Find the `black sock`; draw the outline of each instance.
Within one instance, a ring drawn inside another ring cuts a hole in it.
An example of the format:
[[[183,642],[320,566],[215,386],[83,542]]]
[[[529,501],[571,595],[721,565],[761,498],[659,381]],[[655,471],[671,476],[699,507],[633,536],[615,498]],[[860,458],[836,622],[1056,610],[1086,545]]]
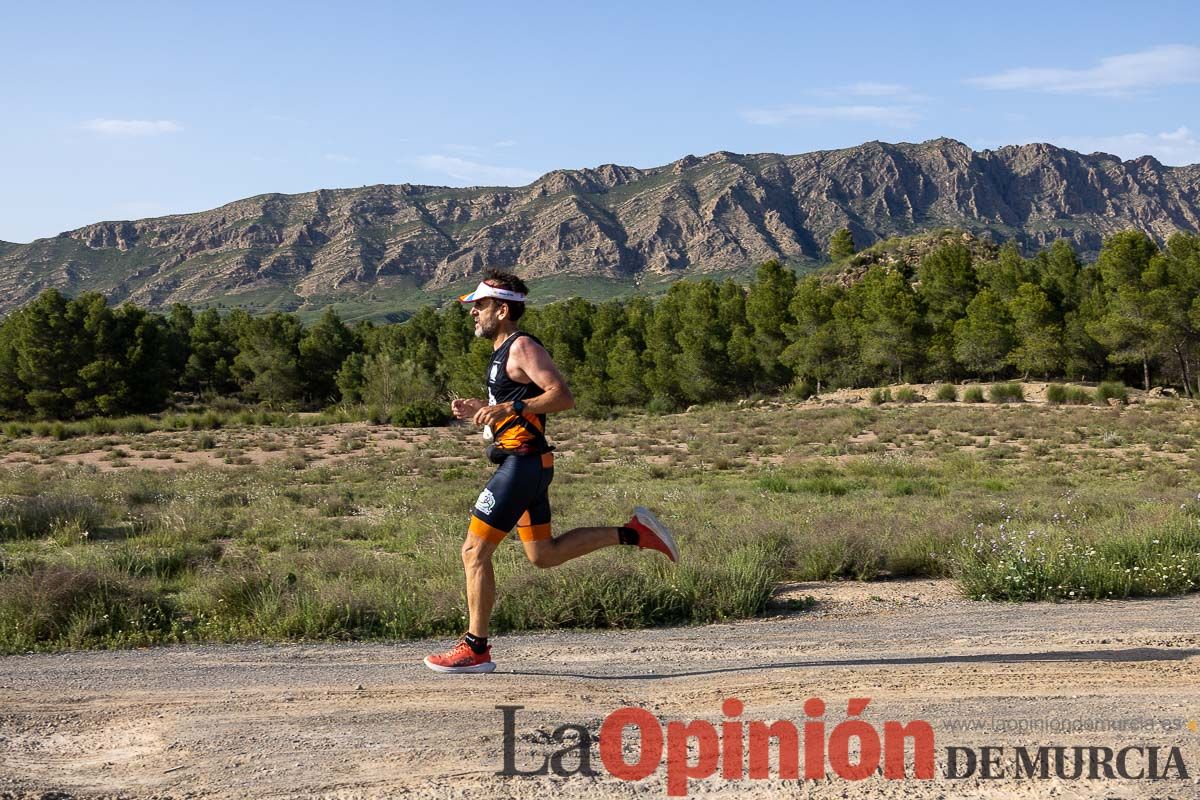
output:
[[[487,637],[478,637],[468,632],[463,638],[475,654],[481,654],[486,651],[488,641]]]
[[[619,539],[619,543],[623,545],[632,545],[636,546],[640,544],[640,535],[636,530],[628,527],[617,527]]]

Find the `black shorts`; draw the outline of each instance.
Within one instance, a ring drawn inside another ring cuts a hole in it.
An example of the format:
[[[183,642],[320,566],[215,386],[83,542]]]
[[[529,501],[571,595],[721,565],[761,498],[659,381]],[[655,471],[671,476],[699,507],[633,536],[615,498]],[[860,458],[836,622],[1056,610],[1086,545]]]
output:
[[[534,541],[551,538],[551,509],[547,491],[553,478],[553,453],[536,455],[510,455],[504,460],[479,496],[472,511],[472,517],[469,528],[470,533],[491,542],[500,542],[516,525],[521,541]]]

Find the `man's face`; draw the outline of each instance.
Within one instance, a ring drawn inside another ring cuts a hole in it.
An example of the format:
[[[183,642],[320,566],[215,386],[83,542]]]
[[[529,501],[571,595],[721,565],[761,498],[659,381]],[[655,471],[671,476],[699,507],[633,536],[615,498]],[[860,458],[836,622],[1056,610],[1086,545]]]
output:
[[[474,335],[478,338],[490,339],[494,337],[498,330],[501,318],[501,312],[505,307],[503,303],[499,303],[493,298],[484,298],[474,302],[470,313],[475,322]]]

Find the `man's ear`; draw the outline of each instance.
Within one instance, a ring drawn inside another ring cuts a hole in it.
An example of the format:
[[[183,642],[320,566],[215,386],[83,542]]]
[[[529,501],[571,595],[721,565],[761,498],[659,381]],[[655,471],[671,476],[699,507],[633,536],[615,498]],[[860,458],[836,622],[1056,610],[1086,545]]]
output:
[[[509,310],[509,304],[501,302],[503,303],[498,303],[497,317],[502,320],[507,318]]]

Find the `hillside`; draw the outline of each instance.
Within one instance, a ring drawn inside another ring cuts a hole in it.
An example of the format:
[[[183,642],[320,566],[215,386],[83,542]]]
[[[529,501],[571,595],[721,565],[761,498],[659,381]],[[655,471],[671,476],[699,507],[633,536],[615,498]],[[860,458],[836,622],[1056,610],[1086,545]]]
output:
[[[852,148],[795,155],[714,153],[648,169],[612,165],[551,172],[526,187],[451,188],[403,184],[251,197],[205,212],[131,221],[102,222],[25,245],[0,243],[0,312],[11,310],[50,286],[72,293],[91,290],[156,309],[175,303],[311,310],[334,302],[351,316],[415,307],[451,293],[489,267],[514,268],[537,280],[543,296],[616,294],[698,273],[737,272],[772,257],[796,266],[816,266],[834,230],[848,226],[860,248],[890,237],[951,227],[994,241],[1014,240],[1027,250],[1067,236],[1083,254],[1094,253],[1107,234],[1134,227],[1162,240],[1175,230],[1200,231],[1200,165],[1167,168],[1149,156],[1126,162],[1106,154],[1085,155],[1041,143],[975,152],[958,141],[939,139],[917,144],[872,142]]]

